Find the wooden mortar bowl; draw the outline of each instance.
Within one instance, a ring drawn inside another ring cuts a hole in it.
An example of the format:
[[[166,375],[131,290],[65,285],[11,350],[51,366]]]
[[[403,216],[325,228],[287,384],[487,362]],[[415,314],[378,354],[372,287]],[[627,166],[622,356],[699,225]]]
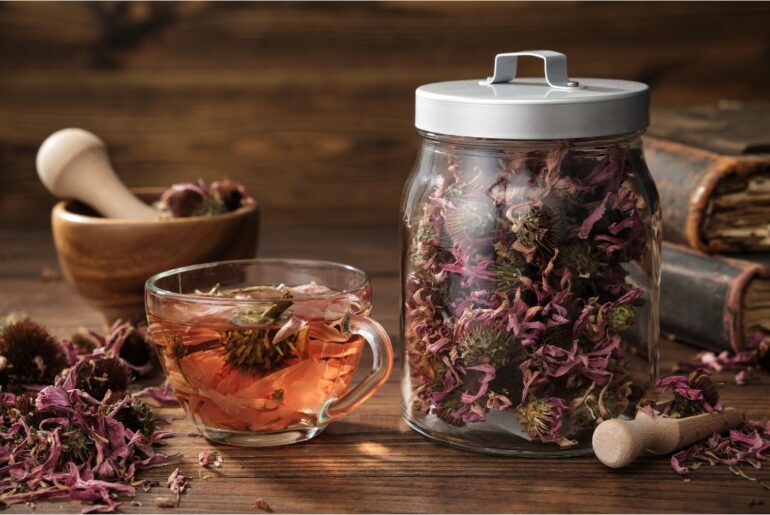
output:
[[[187,265],[225,260],[253,258],[256,252],[259,224],[259,207],[255,203],[221,215],[152,220],[103,218],[82,203],[67,200],[55,204],[51,215],[54,240],[59,262],[64,276],[92,306],[103,314],[109,323],[121,319],[136,322],[144,318],[144,288],[146,280],[156,273]],[[160,188],[135,188],[134,193],[147,202],[157,200],[164,190]]]

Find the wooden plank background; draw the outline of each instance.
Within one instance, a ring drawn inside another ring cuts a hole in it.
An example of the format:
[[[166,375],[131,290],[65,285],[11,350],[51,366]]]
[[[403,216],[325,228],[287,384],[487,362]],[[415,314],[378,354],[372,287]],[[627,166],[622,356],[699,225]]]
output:
[[[66,3],[0,3],[0,228],[46,226],[52,200],[33,173],[36,148],[49,133],[67,126],[80,126],[98,133],[109,143],[116,167],[129,185],[159,185],[202,177],[210,179],[226,175],[245,183],[264,206],[266,223],[395,223],[401,187],[413,163],[419,139],[413,128],[413,89],[426,82],[488,76],[495,52],[546,47],[568,53],[573,75],[622,78],[644,81],[652,85],[654,107],[711,103],[723,100],[765,100],[770,98],[770,4],[764,3],[288,3]],[[525,74],[540,73],[536,63],[524,63]]]

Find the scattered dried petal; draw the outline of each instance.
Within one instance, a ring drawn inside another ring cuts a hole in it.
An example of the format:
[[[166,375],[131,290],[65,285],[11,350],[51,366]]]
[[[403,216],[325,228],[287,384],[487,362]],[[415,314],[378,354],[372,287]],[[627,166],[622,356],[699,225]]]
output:
[[[269,513],[273,513],[273,509],[271,507],[264,499],[260,498],[255,501],[255,508],[260,509],[264,511]]]

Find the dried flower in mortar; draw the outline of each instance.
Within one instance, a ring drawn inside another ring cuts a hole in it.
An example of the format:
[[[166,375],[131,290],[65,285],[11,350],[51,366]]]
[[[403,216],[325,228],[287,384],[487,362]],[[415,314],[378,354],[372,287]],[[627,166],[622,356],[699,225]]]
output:
[[[11,324],[5,327],[0,337],[0,383],[4,390],[19,392],[26,388],[53,383],[54,378],[69,364],[64,349],[59,343],[45,328],[30,320],[23,320]]]
[[[161,196],[158,206],[161,210],[173,217],[207,216],[220,214],[236,210],[244,205],[253,202],[246,192],[243,186],[228,179],[213,182],[209,186],[201,179],[196,183],[183,183],[175,184]]]

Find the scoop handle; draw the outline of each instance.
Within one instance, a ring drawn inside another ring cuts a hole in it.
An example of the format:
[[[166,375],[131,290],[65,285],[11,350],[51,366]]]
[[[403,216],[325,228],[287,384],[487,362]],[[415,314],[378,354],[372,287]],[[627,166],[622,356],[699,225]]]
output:
[[[44,141],[37,154],[36,165],[39,177],[49,191],[58,197],[75,199],[87,204],[104,216],[111,218],[151,219],[157,217],[157,211],[134,196],[120,180],[111,165],[104,142],[94,134],[78,128],[69,128],[55,132]]]
[[[640,411],[634,420],[613,419],[602,422],[594,432],[592,441],[594,453],[601,462],[612,468],[618,468],[628,465],[640,454],[646,450],[654,454],[666,454],[700,441],[708,437],[715,432],[723,432],[738,426],[743,419],[743,413],[730,407],[721,412],[709,413],[683,418],[672,418],[657,416],[652,416]]]

